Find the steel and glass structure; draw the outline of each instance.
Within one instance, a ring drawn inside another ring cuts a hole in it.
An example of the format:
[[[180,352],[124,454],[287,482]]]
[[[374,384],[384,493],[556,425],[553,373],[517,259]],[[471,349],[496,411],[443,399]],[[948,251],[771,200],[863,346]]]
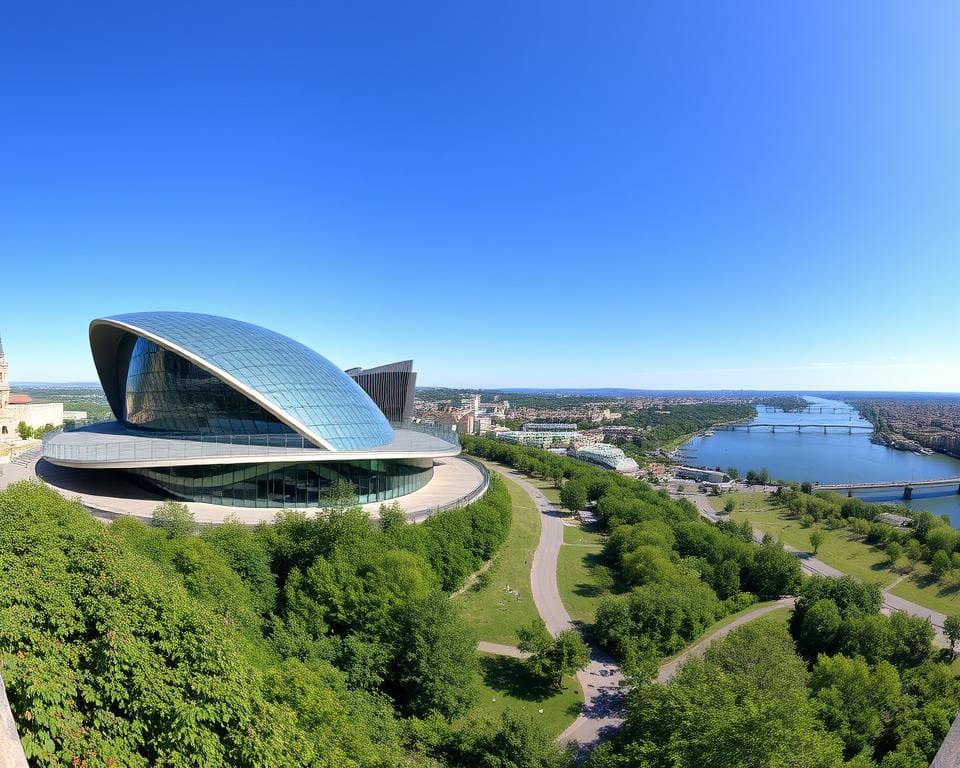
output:
[[[191,501],[251,507],[297,507],[318,505],[326,489],[339,479],[349,482],[361,503],[389,500],[419,489],[431,480],[434,458],[459,454],[455,436],[448,432],[424,433],[407,424],[392,425],[382,409],[350,375],[311,349],[283,335],[252,324],[216,316],[177,312],[151,312],[121,315],[94,320],[90,326],[91,349],[100,380],[116,421],[57,434],[44,441],[44,458],[54,464],[93,471],[123,471],[149,487],[171,497]],[[396,414],[404,421],[403,399]]]
[[[577,448],[572,452],[575,458],[587,461],[624,474],[636,474],[639,470],[639,466],[633,458],[626,456],[622,449],[608,444],[598,443]]]
[[[413,419],[416,380],[416,374],[413,370],[413,360],[406,360],[369,369],[353,368],[346,372],[371,398],[388,420],[395,422],[409,422]]]

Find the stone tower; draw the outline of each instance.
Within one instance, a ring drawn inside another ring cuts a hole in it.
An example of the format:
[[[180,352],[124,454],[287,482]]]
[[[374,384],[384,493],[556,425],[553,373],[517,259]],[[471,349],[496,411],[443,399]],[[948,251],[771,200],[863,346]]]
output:
[[[12,439],[15,435],[15,428],[9,408],[10,387],[8,365],[4,352],[2,342],[0,338],[0,441],[4,441]]]
[[[9,402],[10,386],[8,372],[8,364],[3,350],[2,337],[0,337],[0,420],[4,417],[8,408]]]

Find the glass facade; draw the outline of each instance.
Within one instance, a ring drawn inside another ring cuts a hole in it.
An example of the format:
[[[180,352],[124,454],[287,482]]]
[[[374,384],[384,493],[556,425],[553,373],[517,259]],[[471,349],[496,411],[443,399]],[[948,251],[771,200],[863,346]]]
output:
[[[419,490],[431,480],[433,473],[432,460],[373,460],[352,462],[238,464],[149,468],[128,471],[146,486],[183,500],[232,506],[271,508],[316,507],[320,501],[326,489],[337,480],[345,480],[355,488],[358,504],[385,501]]]
[[[201,433],[225,435],[294,434],[293,430],[257,404],[210,373],[177,354],[141,337],[135,342],[127,372],[123,422],[134,428],[187,433]]]
[[[287,414],[336,450],[361,450],[389,444],[393,438],[393,430],[385,417],[356,382],[325,358],[307,347],[285,336],[252,324],[210,315],[176,312],[155,312],[118,315],[107,319],[140,331],[187,351],[213,368],[221,370],[261,396],[280,413]],[[97,350],[95,335],[100,332],[95,321],[91,331],[92,346]],[[98,363],[98,370],[109,371],[113,363],[108,360]],[[100,374],[106,391],[111,387],[111,376]]]

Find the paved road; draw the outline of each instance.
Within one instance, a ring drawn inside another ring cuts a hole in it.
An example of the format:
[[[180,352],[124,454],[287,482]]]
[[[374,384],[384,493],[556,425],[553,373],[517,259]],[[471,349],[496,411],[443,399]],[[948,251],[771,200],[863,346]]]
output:
[[[714,641],[724,637],[735,629],[768,613],[784,607],[793,607],[795,598],[784,598],[774,603],[756,608],[746,613],[702,639],[684,651],[678,656],[660,666],[657,681],[664,684],[669,681],[689,658],[701,656]]]
[[[901,611],[911,615],[929,619],[935,630],[935,644],[939,647],[950,647],[943,630],[945,615],[893,594],[887,588],[883,592],[883,607],[886,613]],[[832,577],[840,577],[846,574],[807,553],[785,544],[786,550],[795,554],[801,561],[801,567],[806,573]],[[703,494],[697,494],[691,498],[702,516],[716,523],[717,516],[711,505],[707,496]],[[759,542],[763,537],[763,531],[754,528],[754,538]]]
[[[501,471],[520,486],[532,499],[541,513],[541,537],[535,553],[531,570],[531,590],[535,604],[549,631],[554,635],[566,629],[576,628],[561,599],[557,582],[557,565],[560,548],[563,544],[563,527],[562,516],[538,488],[508,468],[502,466]],[[557,739],[562,743],[575,743],[584,749],[597,742],[603,735],[623,725],[624,696],[621,686],[622,674],[612,658],[596,648],[592,648],[590,665],[576,675],[584,695],[584,702],[579,716]]]

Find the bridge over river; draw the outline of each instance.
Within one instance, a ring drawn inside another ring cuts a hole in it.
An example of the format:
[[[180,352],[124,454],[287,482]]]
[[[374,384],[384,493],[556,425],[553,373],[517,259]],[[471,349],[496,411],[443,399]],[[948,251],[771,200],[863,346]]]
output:
[[[712,430],[741,431],[749,432],[755,429],[765,429],[771,432],[776,432],[778,428],[782,431],[787,430],[795,430],[799,432],[805,429],[821,429],[825,435],[828,431],[846,431],[851,435],[854,431],[869,432],[873,431],[872,425],[863,424],[822,423],[800,422],[789,423],[781,422],[774,423],[753,422],[714,426]]]
[[[957,486],[957,494],[960,494],[960,477],[937,479],[901,481],[853,483],[825,484],[815,484],[815,490],[834,491],[847,491],[847,495],[852,496],[854,491],[864,491],[903,488],[903,499],[908,500],[912,499],[913,488]]]

